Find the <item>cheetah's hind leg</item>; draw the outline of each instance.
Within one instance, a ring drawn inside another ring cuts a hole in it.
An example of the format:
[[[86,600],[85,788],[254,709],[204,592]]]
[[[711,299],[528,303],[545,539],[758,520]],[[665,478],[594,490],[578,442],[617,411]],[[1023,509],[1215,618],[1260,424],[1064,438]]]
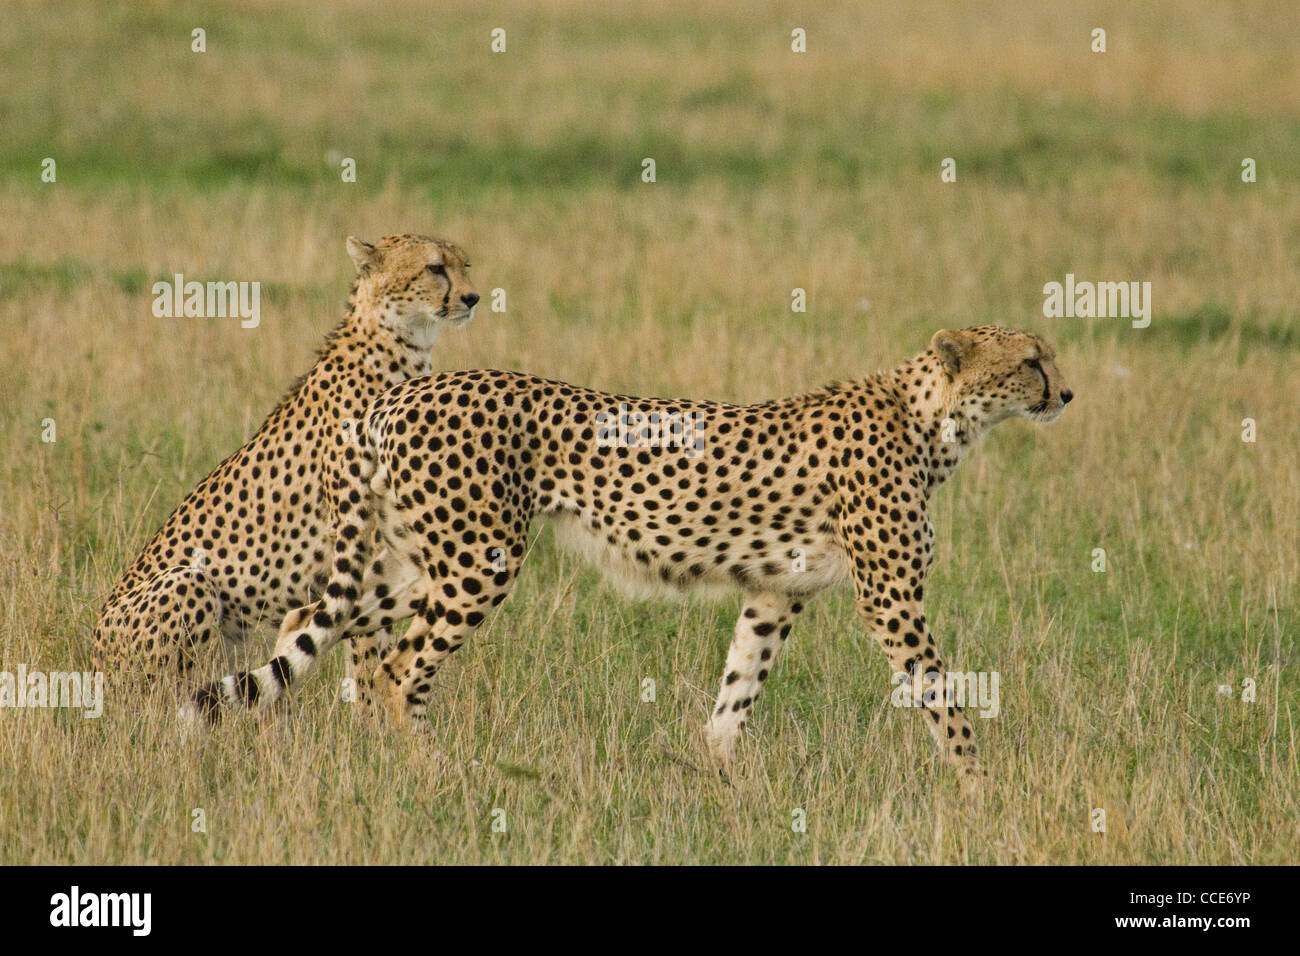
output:
[[[96,669],[129,679],[132,671],[151,685],[178,678],[182,685],[205,654],[226,644],[221,629],[222,604],[219,591],[205,580],[203,569],[183,567],[166,570],[142,582],[122,595],[102,616],[93,638],[93,658]]]
[[[789,634],[793,621],[803,606],[786,595],[775,593],[748,594],[727,656],[721,689],[705,731],[710,754],[723,778],[728,776],[732,766],[735,747],[749,715]]]

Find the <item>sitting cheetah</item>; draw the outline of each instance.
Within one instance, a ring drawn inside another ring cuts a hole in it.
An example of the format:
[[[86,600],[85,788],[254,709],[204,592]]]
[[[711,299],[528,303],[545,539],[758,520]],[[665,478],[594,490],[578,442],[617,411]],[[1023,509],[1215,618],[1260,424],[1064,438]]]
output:
[[[357,270],[346,316],[328,337],[313,368],[293,388],[243,447],[220,464],[177,508],[120,579],[104,606],[94,637],[95,665],[141,663],[149,679],[170,673],[182,677],[194,666],[197,648],[219,637],[232,642],[320,596],[330,574],[330,531],[334,523],[334,469],[350,423],[359,423],[373,398],[394,384],[431,371],[430,350],[440,323],[463,324],[471,318],[479,298],[466,274],[466,256],[455,244],[423,236],[388,236],[373,245],[350,236],[346,244]],[[369,624],[361,614],[356,626]]]
[[[423,715],[434,672],[508,595],[525,552],[531,520],[543,514],[559,521],[562,541],[572,542],[617,576],[682,590],[730,585],[743,593],[743,604],[707,733],[711,752],[725,772],[736,741],[806,598],[834,583],[852,581],[859,614],[896,672],[942,678],[944,667],[923,613],[924,580],[932,560],[933,530],[926,511],[930,496],[990,427],[1011,416],[1053,422],[1073,396],[1062,382],[1051,347],[1037,335],[991,327],[936,332],[928,349],[893,371],[792,398],[749,406],[623,397],[499,370],[446,373],[401,384],[378,398],[356,443],[343,450],[349,480],[339,499],[334,574],[320,603],[283,632],[270,665],[208,685],[186,706],[189,719],[215,718],[222,703],[251,707],[275,701],[345,634],[355,606],[371,600],[362,574],[375,525],[420,572],[420,612],[407,634],[390,648],[377,674],[394,709],[412,718]],[[970,790],[983,779],[970,723],[952,702],[930,696],[925,705],[931,732]]]

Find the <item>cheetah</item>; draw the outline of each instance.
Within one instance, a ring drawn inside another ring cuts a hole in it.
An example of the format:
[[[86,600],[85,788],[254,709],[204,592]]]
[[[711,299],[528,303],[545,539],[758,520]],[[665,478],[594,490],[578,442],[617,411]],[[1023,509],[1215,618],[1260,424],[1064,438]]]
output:
[[[318,598],[330,577],[335,468],[350,425],[359,423],[372,400],[390,386],[431,371],[431,347],[441,324],[462,325],[471,319],[479,296],[468,278],[466,254],[453,243],[419,235],[396,235],[371,243],[349,236],[346,247],[357,269],[346,316],[327,338],[312,369],[298,381],[251,438],[204,479],[176,509],[117,582],[102,611],[93,638],[96,667],[140,668],[150,684],[169,673],[183,682],[204,649],[229,648],[267,624]],[[358,615],[357,626],[368,626],[366,615]]]
[[[833,584],[852,583],[858,614],[897,674],[942,681],[945,668],[923,612],[924,583],[933,558],[934,531],[927,513],[930,498],[990,427],[1011,416],[1053,422],[1071,400],[1049,344],[1035,334],[992,327],[937,331],[926,350],[892,371],[791,398],[747,406],[618,396],[513,372],[462,371],[407,381],[378,398],[356,442],[342,450],[348,480],[339,497],[334,574],[321,601],[282,635],[270,665],[208,684],[185,705],[189,720],[216,719],[224,705],[249,708],[275,702],[345,634],[355,607],[368,601],[363,573],[374,526],[400,545],[404,560],[419,570],[419,611],[406,634],[386,652],[375,676],[386,704],[404,721],[424,714],[434,672],[509,594],[518,571],[533,518],[547,516],[559,523],[558,540],[573,544],[615,576],[677,591],[739,589],[744,597],[715,706],[705,728],[710,753],[724,775],[732,764],[735,744],[807,598]],[[942,755],[955,766],[964,789],[980,792],[985,780],[970,722],[952,700],[929,694],[922,706]]]

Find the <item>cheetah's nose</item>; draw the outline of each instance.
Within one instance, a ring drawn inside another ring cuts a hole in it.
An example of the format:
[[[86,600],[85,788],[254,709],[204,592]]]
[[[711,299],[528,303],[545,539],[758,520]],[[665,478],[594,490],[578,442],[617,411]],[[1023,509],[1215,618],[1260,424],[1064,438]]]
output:
[[[1074,396],[1074,394],[1071,390],[1067,389],[1060,393],[1060,397],[1064,405],[1065,404],[1069,404]]]
[[[463,303],[469,308],[473,308],[480,299],[479,294],[472,292],[461,296]]]

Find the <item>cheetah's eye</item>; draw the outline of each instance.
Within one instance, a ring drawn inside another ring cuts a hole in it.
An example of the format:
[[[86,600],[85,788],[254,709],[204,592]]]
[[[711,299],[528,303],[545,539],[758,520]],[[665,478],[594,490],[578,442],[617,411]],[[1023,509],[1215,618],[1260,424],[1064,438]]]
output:
[[[446,270],[444,264],[432,264],[427,266],[428,271],[432,274],[438,276],[446,277]]]

